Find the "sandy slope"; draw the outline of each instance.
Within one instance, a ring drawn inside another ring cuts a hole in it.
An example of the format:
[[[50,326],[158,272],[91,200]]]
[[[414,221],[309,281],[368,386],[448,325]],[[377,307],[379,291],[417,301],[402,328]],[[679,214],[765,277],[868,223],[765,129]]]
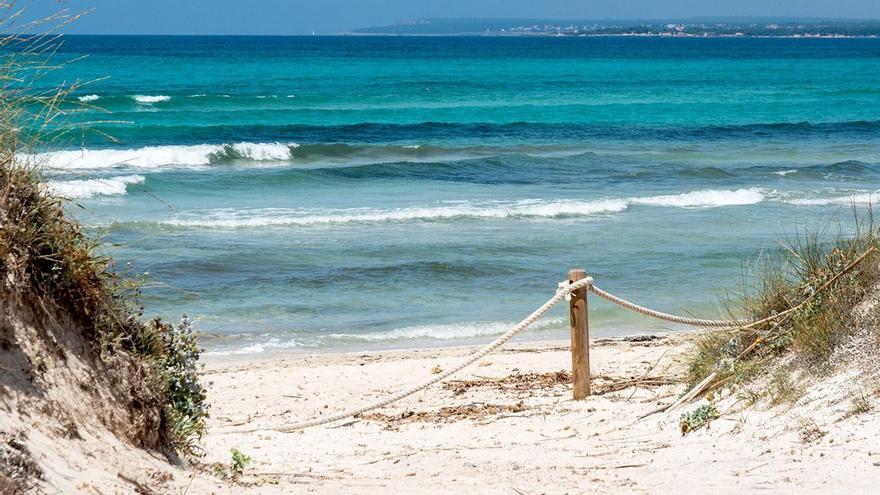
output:
[[[236,447],[255,459],[243,479],[247,486],[218,486],[201,476],[198,486],[224,492],[295,493],[387,493],[390,487],[408,493],[604,493],[637,492],[740,493],[744,491],[866,492],[880,483],[880,416],[874,411],[850,416],[852,394],[860,390],[871,396],[880,388],[876,375],[854,369],[823,380],[794,406],[745,408],[741,395],[718,400],[723,417],[709,427],[682,437],[678,424],[681,411],[637,418],[674,399],[682,387],[665,385],[607,391],[623,379],[651,377],[657,385],[677,372],[679,354],[687,347],[681,336],[641,342],[607,341],[593,344],[592,366],[597,394],[585,401],[570,401],[570,389],[552,373],[569,368],[570,355],[563,342],[521,344],[485,359],[454,379],[472,381],[436,387],[368,417],[296,433],[279,433],[272,428],[354,406],[430,376],[433,368],[451,366],[472,349],[463,348],[359,354],[297,355],[253,361],[229,358],[210,361],[204,375],[211,382],[212,418],[205,442],[209,462],[228,462],[229,448]]]

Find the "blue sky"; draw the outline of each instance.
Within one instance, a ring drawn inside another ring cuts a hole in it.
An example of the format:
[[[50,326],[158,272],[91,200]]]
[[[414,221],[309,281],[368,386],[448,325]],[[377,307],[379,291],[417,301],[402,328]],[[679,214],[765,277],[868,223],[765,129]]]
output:
[[[620,18],[680,18],[696,16],[778,16],[856,18],[880,18],[880,0],[501,0],[176,0],[31,0],[30,15],[43,15],[62,8],[78,11],[94,8],[92,12],[65,30],[71,33],[168,34],[308,34],[313,31],[319,34],[332,34],[360,27],[388,24],[401,20],[428,17],[531,17],[585,19]]]

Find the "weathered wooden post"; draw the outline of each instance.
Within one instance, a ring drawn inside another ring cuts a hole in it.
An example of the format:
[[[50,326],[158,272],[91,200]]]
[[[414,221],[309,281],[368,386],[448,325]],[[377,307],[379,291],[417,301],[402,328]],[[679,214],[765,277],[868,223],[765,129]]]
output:
[[[572,364],[573,397],[576,401],[583,399],[591,394],[590,387],[589,335],[587,312],[587,288],[583,287],[572,292],[570,300],[570,317]],[[568,276],[570,283],[586,278],[586,272],[581,269],[571,269]]]

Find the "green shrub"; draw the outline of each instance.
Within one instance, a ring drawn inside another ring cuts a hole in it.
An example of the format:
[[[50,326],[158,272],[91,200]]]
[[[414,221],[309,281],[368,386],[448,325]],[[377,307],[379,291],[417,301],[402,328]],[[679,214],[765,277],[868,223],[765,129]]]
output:
[[[719,417],[718,411],[714,405],[709,404],[705,404],[700,406],[690,413],[685,413],[681,415],[679,425],[683,436],[688,433],[709,425],[711,421]]]
[[[158,319],[151,320],[146,327],[151,328],[160,336],[163,346],[161,353],[150,355],[164,385],[167,401],[166,414],[171,427],[172,439],[176,446],[188,452],[194,453],[197,448],[196,442],[205,432],[204,420],[207,416],[206,390],[199,381],[198,372],[198,362],[201,350],[198,345],[196,334],[185,315],[177,325],[165,323]]]

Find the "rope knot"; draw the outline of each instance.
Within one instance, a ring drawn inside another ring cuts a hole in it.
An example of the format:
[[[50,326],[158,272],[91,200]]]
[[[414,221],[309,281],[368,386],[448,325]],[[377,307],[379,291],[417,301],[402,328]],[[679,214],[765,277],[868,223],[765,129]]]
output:
[[[556,294],[565,293],[565,300],[570,302],[571,298],[571,293],[575,290],[591,286],[593,281],[593,277],[586,277],[586,278],[573,282],[567,280],[565,281],[559,282],[557,292]]]

